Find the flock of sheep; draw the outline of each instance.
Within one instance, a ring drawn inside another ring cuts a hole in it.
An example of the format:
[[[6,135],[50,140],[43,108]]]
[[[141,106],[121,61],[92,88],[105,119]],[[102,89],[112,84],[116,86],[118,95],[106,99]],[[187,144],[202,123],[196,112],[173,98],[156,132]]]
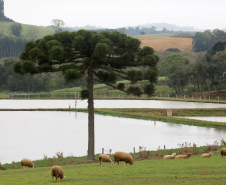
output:
[[[132,156],[128,153],[124,152],[115,152],[114,155],[114,165],[117,162],[119,166],[119,162],[121,161],[124,161],[126,165],[127,165],[128,162],[131,166],[132,165],[134,164],[134,160]],[[62,181],[64,177],[64,172],[62,168],[59,166],[55,165],[51,168],[51,172],[52,182],[55,176],[57,182],[58,182],[60,177],[61,181]],[[24,169],[27,168],[34,168],[34,163],[29,159],[25,158],[21,160],[21,164]],[[104,154],[100,154],[99,156],[100,166],[102,162],[110,162],[111,165],[112,163],[112,161],[109,155]]]
[[[118,166],[120,161],[124,161],[126,166],[128,162],[131,166],[132,165],[134,164],[134,160],[132,156],[128,153],[124,152],[116,152],[113,154],[114,158],[114,165],[117,161]],[[56,182],[58,182],[60,177],[61,181],[62,181],[64,177],[64,172],[62,168],[59,166],[55,165],[51,168],[51,172],[52,182],[55,176],[56,180]],[[192,155],[189,153],[185,155],[176,155],[176,153],[171,154],[173,155],[165,155],[164,154],[163,159],[187,159]],[[109,162],[111,166],[113,164],[112,160],[109,155],[104,154],[100,154],[99,157],[100,165],[104,162]],[[34,163],[29,159],[24,158],[24,159],[21,160],[21,164],[25,170],[26,167],[27,168],[34,168]],[[200,156],[203,158],[210,158],[213,153],[205,153]],[[220,152],[221,152],[222,158],[225,154],[226,156],[226,148],[222,148]]]

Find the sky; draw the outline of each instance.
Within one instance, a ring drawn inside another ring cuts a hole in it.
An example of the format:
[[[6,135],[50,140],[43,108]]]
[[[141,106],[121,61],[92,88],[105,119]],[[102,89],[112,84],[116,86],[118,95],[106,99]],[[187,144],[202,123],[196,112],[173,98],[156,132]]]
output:
[[[40,26],[46,26],[51,25],[51,21],[54,19],[59,19],[64,21],[67,27],[80,27],[88,25],[104,28],[116,28],[141,25],[149,23],[165,23],[174,24],[180,26],[186,26],[193,27],[196,29],[222,29],[226,28],[226,23],[225,19],[226,11],[226,0],[109,0],[34,0],[4,0],[4,10],[5,16],[12,19],[17,22],[24,24],[28,24]]]

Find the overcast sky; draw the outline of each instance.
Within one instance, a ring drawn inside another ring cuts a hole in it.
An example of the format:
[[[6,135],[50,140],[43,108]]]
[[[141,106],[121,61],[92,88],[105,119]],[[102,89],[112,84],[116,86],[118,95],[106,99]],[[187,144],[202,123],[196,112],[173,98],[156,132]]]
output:
[[[54,19],[60,19],[64,21],[67,26],[72,27],[90,25],[99,27],[114,28],[134,26],[150,23],[168,23],[180,26],[192,26],[197,29],[213,29],[217,28],[219,29],[226,28],[226,23],[225,19],[226,11],[226,0],[4,0],[5,16],[12,19],[17,22],[25,24],[29,24],[41,26],[46,26],[51,25],[51,21]]]

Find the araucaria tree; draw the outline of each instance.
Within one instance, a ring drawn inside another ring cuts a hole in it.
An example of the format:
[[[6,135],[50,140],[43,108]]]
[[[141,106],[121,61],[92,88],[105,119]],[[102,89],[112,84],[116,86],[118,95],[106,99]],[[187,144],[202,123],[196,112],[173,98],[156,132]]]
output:
[[[28,42],[20,57],[23,60],[14,64],[14,70],[18,73],[22,74],[29,73],[31,74],[62,71],[66,80],[79,79],[85,72],[87,75],[87,90],[83,90],[81,94],[83,98],[88,98],[88,161],[94,161],[95,148],[94,139],[94,110],[93,81],[96,80],[112,87],[123,91],[127,93],[139,96],[144,93],[150,96],[154,93],[154,83],[156,83],[158,74],[156,66],[159,58],[154,54],[154,50],[149,47],[140,48],[140,41],[136,39],[117,32],[104,32],[98,33],[84,30],[80,30],[76,32],[61,32],[54,35],[45,36],[44,38],[35,41]],[[141,80],[146,80],[147,83],[142,90],[134,84]],[[117,84],[117,78],[130,80],[132,82],[127,86],[122,83]]]

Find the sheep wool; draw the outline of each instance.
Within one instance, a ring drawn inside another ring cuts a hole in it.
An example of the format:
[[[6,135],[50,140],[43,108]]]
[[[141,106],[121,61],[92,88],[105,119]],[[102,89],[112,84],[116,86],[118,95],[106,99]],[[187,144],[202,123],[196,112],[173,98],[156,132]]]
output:
[[[226,154],[226,148],[222,148],[220,151],[223,159],[224,154],[225,156]]]
[[[25,168],[26,168],[30,168],[28,167],[33,168],[34,168],[34,163],[29,159],[25,158],[21,160],[21,164],[25,170]]]
[[[172,153],[172,155],[164,155],[163,159],[175,159],[176,155],[176,153]]]
[[[59,177],[61,180],[62,181],[64,177],[64,173],[63,169],[59,166],[56,165],[52,167],[51,170],[51,174],[52,180],[53,182],[53,178],[56,177],[56,182],[60,181],[58,179]]]
[[[185,155],[178,155],[174,158],[177,159],[187,159],[192,155],[189,153]]]
[[[114,165],[117,161],[118,164],[118,166],[120,161],[124,161],[127,166],[127,162],[128,163],[131,165],[135,164],[134,163],[134,160],[132,156],[128,153],[124,152],[118,152],[120,151],[114,153]]]
[[[100,154],[99,157],[100,164],[101,166],[102,162],[107,162],[105,163],[109,162],[111,166],[112,162],[112,161],[109,155],[104,154]]]
[[[210,158],[212,154],[213,156],[213,153],[212,153],[205,153],[201,155],[201,158]]]

